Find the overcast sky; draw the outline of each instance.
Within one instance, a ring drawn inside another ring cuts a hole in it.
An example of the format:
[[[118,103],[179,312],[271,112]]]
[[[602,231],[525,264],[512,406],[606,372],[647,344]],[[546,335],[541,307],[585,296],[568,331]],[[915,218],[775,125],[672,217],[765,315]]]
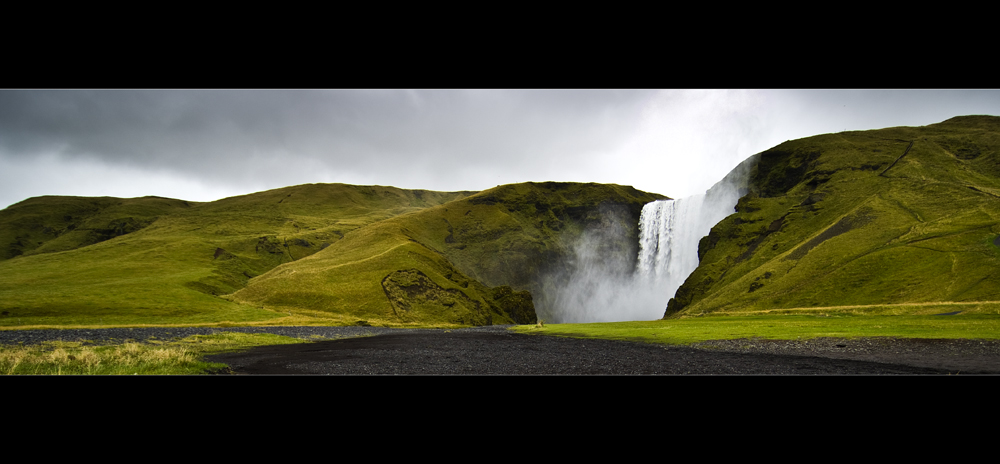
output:
[[[21,90],[0,90],[0,209],[33,196],[52,195],[136,197],[149,195],[204,201],[304,183],[344,183],[446,191],[486,189],[502,184],[532,181],[562,181],[616,183],[677,198],[703,192],[745,158],[784,141],[823,133],[933,124],[957,115],[980,114],[1000,115],[1000,90]]]

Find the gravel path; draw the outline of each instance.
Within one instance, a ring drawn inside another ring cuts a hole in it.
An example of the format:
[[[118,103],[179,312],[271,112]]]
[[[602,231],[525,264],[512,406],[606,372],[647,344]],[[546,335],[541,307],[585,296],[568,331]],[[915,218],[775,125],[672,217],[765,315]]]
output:
[[[817,339],[801,341],[743,340],[710,341],[686,347],[591,339],[586,340],[510,333],[504,325],[453,330],[431,329],[394,329],[370,327],[265,327],[100,329],[0,331],[0,344],[35,344],[48,340],[83,341],[88,344],[120,343],[126,341],[167,341],[192,335],[225,332],[271,333],[316,341],[310,344],[258,347],[244,352],[213,355],[206,358],[229,365],[231,374],[429,375],[678,375],[689,374],[756,375],[833,375],[1000,374],[1000,341],[900,339]]]
[[[815,356],[833,359],[854,360],[896,364],[945,370],[951,373],[966,374],[1000,374],[1000,340],[936,339],[911,339],[881,337],[877,338],[844,339],[840,338],[821,338],[806,340],[720,340],[698,343],[694,347],[735,353],[776,354],[802,356]]]
[[[187,327],[163,328],[154,327],[144,328],[73,329],[23,330],[0,330],[0,345],[33,345],[52,340],[71,341],[82,341],[86,345],[114,344],[128,341],[147,342],[151,340],[164,341],[178,340],[193,335],[205,335],[226,332],[259,333],[269,333],[310,340],[331,339],[376,335],[404,329],[395,329],[352,326],[348,327],[244,327],[210,328]]]

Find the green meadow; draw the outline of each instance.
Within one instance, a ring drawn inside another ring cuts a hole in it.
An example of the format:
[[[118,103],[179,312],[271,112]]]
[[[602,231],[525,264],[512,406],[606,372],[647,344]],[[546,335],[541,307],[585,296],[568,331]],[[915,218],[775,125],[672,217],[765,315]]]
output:
[[[520,325],[511,329],[520,333],[581,338],[597,338],[634,341],[673,345],[684,345],[714,340],[745,339],[799,340],[824,337],[843,338],[878,337],[943,339],[1000,339],[1000,302],[995,302],[968,314],[952,315],[948,313],[968,309],[963,305],[942,305],[920,306],[919,309],[882,306],[858,308],[812,308],[800,310],[784,310],[779,313],[758,313],[750,315],[723,315],[716,313],[708,316],[675,318],[655,321],[573,324]],[[949,311],[945,313],[928,314],[934,311]]]

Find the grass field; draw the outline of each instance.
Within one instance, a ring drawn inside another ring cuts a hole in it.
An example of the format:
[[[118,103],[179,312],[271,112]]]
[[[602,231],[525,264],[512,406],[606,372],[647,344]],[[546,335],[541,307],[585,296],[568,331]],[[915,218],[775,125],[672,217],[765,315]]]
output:
[[[936,339],[1000,339],[1000,302],[994,302],[972,312],[953,315],[937,315],[931,311],[947,310],[951,312],[969,309],[965,306],[941,305],[908,309],[889,306],[861,308],[810,308],[799,311],[783,310],[783,314],[715,315],[700,317],[687,317],[654,321],[576,324],[517,325],[513,330],[522,333],[540,335],[639,341],[664,344],[681,345],[714,340],[741,339],[780,339],[789,340],[828,337],[846,338],[869,337],[925,338]]]

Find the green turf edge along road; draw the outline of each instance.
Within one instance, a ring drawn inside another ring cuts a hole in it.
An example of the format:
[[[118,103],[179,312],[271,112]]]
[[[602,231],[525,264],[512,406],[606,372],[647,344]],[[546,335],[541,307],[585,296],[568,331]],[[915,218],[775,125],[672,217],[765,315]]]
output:
[[[307,343],[306,340],[271,334],[252,334],[226,332],[210,335],[196,335],[172,342],[162,343],[144,343],[128,342],[121,344],[94,346],[87,346],[79,342],[48,342],[35,346],[0,346],[0,374],[11,375],[21,374],[32,375],[189,375],[225,371],[227,366],[220,363],[209,363],[201,360],[205,355],[251,348],[256,346]]]
[[[824,337],[850,338],[871,337],[972,339],[1000,339],[1000,315],[975,314],[946,316],[930,315],[858,315],[833,314],[829,315],[797,315],[717,316],[651,321],[568,324],[522,325],[511,328],[519,333],[582,338],[593,338],[636,341],[674,345],[684,345],[713,340],[752,338],[773,339],[806,339]]]

